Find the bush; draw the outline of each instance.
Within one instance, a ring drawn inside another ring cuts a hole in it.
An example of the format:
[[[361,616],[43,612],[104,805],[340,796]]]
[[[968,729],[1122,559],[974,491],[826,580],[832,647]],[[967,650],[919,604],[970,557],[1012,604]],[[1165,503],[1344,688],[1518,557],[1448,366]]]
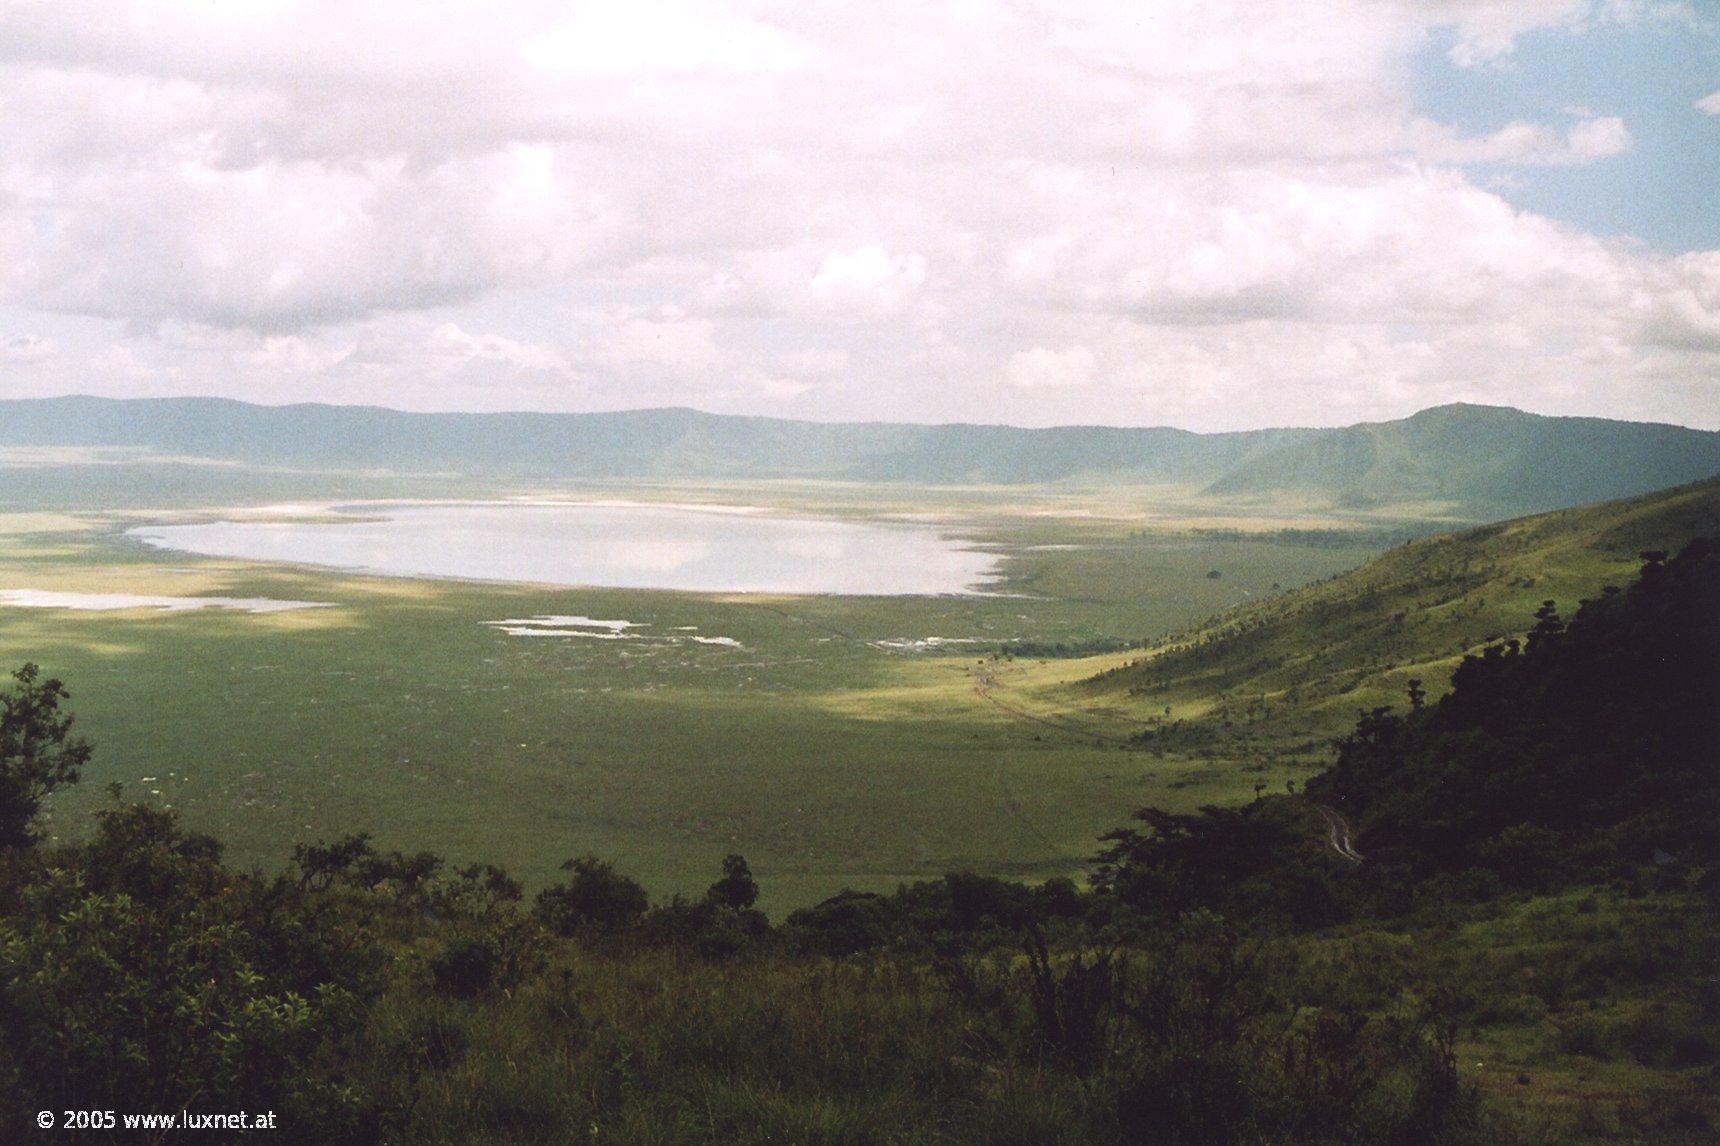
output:
[[[494,982],[500,960],[497,952],[491,944],[481,939],[461,937],[452,941],[431,960],[430,967],[437,990],[456,997],[469,998],[488,990]]]
[[[378,989],[380,955],[368,933],[307,902],[289,881],[240,876],[220,867],[210,840],[180,830],[175,812],[132,805],[103,812],[91,844],[59,852],[55,865],[22,892],[22,910],[0,923],[0,1080],[8,1108],[61,1108],[89,1102],[95,1094],[112,1107],[148,1110],[187,1104],[292,1110],[292,1128],[303,1137],[334,1141],[375,1122],[372,1100],[326,1071],[326,1064],[348,1052],[365,1019],[365,1005]]]
[[[692,904],[678,896],[667,903],[652,909],[640,922],[635,932],[637,941],[650,945],[671,947],[692,953],[707,961],[719,961],[732,958],[766,943],[773,933],[768,919],[760,912],[721,906],[710,899]]]
[[[892,914],[887,901],[878,894],[845,890],[815,906],[792,911],[785,921],[785,933],[792,942],[804,950],[832,956],[845,956],[879,948],[889,941],[895,930]]]
[[[713,904],[738,910],[752,909],[758,898],[759,888],[744,857],[737,854],[732,854],[725,857],[722,863],[723,876],[707,890],[707,899]]]
[[[572,873],[566,885],[544,889],[535,901],[535,914],[542,924],[556,934],[568,937],[586,929],[613,931],[635,924],[649,908],[649,895],[639,883],[617,872],[613,864],[588,854],[565,862],[561,869]]]

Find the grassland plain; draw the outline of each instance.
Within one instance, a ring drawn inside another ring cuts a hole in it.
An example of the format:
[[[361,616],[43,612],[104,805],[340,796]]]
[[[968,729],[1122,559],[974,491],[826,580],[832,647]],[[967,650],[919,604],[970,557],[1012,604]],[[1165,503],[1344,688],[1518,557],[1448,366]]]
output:
[[[380,845],[503,863],[538,885],[568,856],[589,851],[615,859],[659,894],[702,889],[725,851],[748,855],[776,912],[847,887],[876,888],[957,868],[1032,876],[1078,871],[1098,835],[1145,802],[1183,808],[1249,795],[1252,775],[1197,759],[1127,751],[1110,737],[1041,723],[994,701],[981,658],[1006,640],[1146,639],[1185,627],[1214,612],[1352,567],[1377,549],[1389,520],[1220,512],[1156,491],[886,490],[830,484],[628,488],[639,499],[735,501],[830,513],[937,519],[1008,555],[1006,581],[990,596],[869,598],[717,595],[416,580],[198,558],[147,549],[123,537],[125,525],[175,516],[155,513],[19,513],[0,518],[0,588],[329,601],[333,608],[277,613],[0,609],[0,658],[37,661],[72,684],[82,729],[101,749],[83,784],[54,801],[54,829],[76,835],[108,783],[173,806],[230,843],[235,860],[275,865],[299,841],[370,829]],[[485,622],[546,614],[576,614],[737,641],[740,648],[679,641],[607,641],[507,636]],[[1316,545],[1272,533],[1285,526],[1355,532]]]

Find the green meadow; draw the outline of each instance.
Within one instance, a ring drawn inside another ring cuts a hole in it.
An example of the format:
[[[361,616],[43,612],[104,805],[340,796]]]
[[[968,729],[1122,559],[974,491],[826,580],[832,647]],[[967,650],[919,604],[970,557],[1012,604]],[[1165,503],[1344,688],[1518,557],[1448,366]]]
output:
[[[186,511],[0,515],[0,588],[325,601],[334,607],[281,613],[0,608],[0,660],[37,662],[69,683],[81,730],[98,748],[82,783],[53,797],[51,831],[76,838],[116,782],[128,798],[167,803],[228,843],[232,861],[277,867],[297,843],[368,829],[380,846],[500,863],[539,886],[570,856],[590,851],[615,860],[659,895],[702,890],[725,852],[746,854],[775,913],[849,887],[874,890],[959,869],[1036,878],[1079,872],[1099,835],[1145,803],[1180,809],[1247,798],[1263,773],[1277,787],[1289,773],[1255,760],[1129,749],[1119,726],[1052,717],[1016,702],[1009,682],[1024,665],[996,658],[1004,642],[1144,641],[1362,563],[1397,523],[1191,503],[1163,490],[910,490],[834,484],[628,489],[630,497],[760,503],[845,516],[907,514],[938,520],[1005,555],[1005,579],[994,595],[884,598],[717,595],[404,579],[210,559],[152,550],[122,535],[133,523],[184,518]],[[737,641],[738,645],[508,636],[486,622],[570,613]]]

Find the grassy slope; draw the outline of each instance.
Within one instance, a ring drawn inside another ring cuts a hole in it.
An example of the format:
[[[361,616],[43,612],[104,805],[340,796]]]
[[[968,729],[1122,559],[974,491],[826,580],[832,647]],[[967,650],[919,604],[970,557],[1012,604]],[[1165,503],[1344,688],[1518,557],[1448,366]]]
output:
[[[1542,600],[1553,599],[1568,611],[1608,583],[1625,583],[1635,572],[1639,550],[1677,547],[1694,535],[1720,531],[1720,478],[1659,493],[1511,521],[1408,543],[1337,577],[1217,615],[1140,653],[1057,664],[1010,666],[999,677],[1014,702],[1038,712],[1057,712],[1091,730],[1119,736],[1185,722],[1163,744],[1209,744],[1218,732],[1220,754],[1322,738],[1346,730],[1359,708],[1402,702],[1408,678],[1417,677],[1435,697],[1462,656],[1484,644],[1524,632]]]

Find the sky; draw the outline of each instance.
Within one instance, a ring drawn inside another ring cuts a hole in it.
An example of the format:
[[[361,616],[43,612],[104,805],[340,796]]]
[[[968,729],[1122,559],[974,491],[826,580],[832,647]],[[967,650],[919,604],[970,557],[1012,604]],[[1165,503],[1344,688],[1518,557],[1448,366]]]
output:
[[[823,420],[1161,425],[1207,430],[1379,421],[1454,400],[1720,428],[1720,0],[841,0],[615,0],[609,3],[226,0],[0,0],[0,397],[219,395],[272,404],[318,400],[430,410],[596,410],[664,406]]]

